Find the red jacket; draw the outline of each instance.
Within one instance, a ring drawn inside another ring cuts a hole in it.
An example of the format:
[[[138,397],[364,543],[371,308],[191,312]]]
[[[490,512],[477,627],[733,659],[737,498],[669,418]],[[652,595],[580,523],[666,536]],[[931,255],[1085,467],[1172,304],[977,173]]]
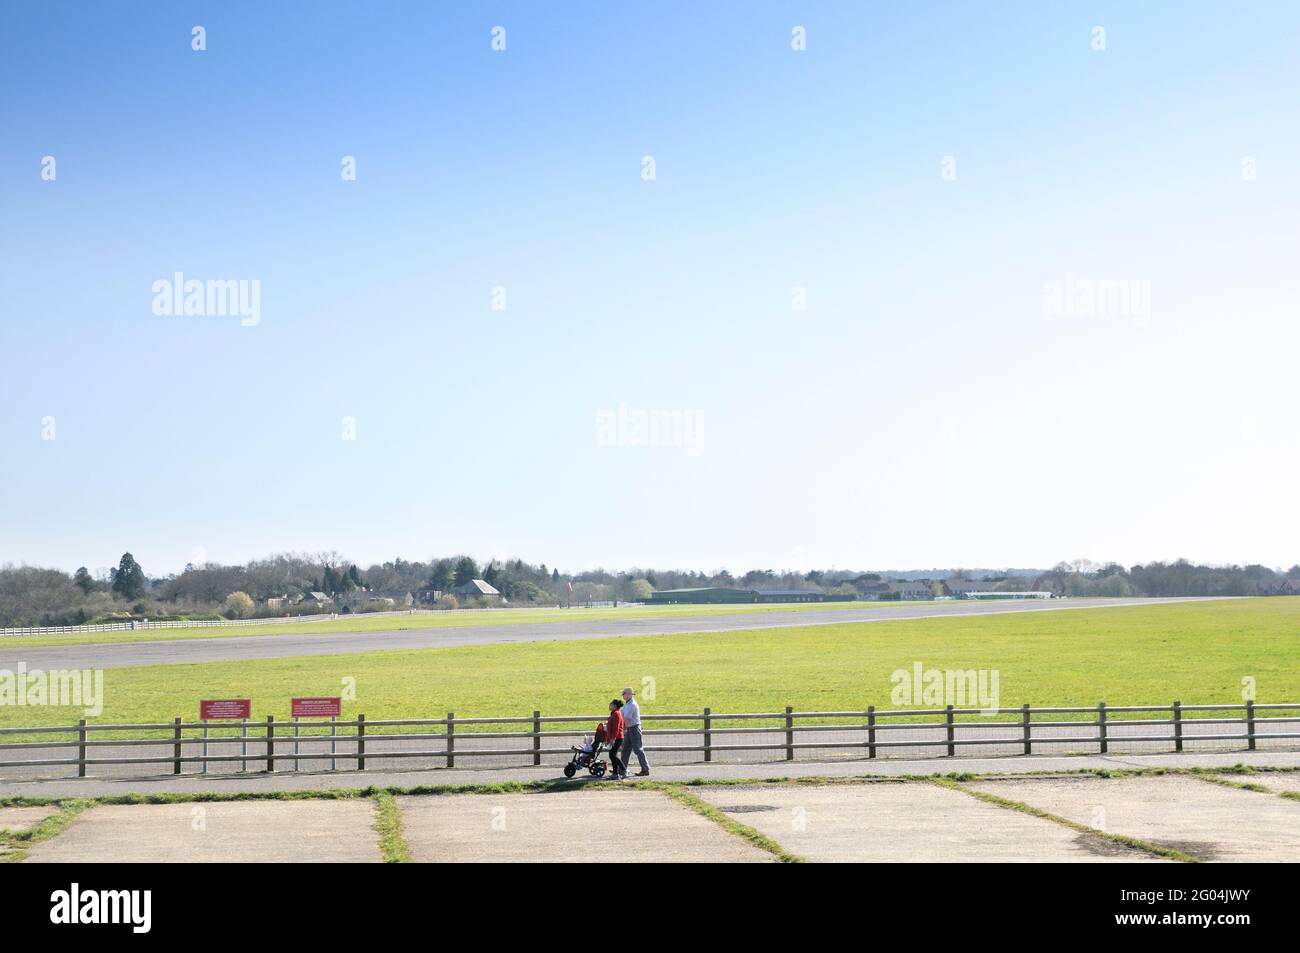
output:
[[[624,720],[621,711],[616,710],[611,713],[605,727],[605,732],[604,741],[611,743],[614,741],[623,739],[625,735],[624,726]]]

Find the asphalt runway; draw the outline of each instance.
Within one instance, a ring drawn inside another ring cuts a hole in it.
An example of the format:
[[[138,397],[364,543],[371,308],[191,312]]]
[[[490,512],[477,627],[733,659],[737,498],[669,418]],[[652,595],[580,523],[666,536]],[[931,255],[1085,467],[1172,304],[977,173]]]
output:
[[[1167,599],[1076,599],[978,602],[960,601],[856,609],[796,610],[736,615],[534,623],[386,631],[285,634],[97,644],[22,647],[17,644],[0,646],[0,669],[12,670],[24,663],[29,670],[100,669],[153,665],[252,660],[521,642],[571,640],[765,629],[1032,612],[1047,612],[1198,601],[1203,599],[1175,598]]]

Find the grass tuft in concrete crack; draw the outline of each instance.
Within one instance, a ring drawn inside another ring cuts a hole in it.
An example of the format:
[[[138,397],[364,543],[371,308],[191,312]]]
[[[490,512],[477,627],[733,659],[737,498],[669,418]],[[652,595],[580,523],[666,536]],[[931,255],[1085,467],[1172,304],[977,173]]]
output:
[[[381,855],[385,863],[410,863],[412,859],[410,849],[404,837],[401,814],[394,795],[386,791],[375,792],[376,816],[375,826],[379,836]]]
[[[70,799],[54,803],[59,807],[59,813],[54,814],[28,830],[24,831],[0,833],[0,845],[9,849],[0,858],[0,863],[21,863],[26,857],[28,850],[34,845],[54,838],[70,825],[80,813],[94,806],[97,802],[91,799]]]
[[[717,808],[680,786],[669,784],[643,784],[638,786],[657,790],[698,814],[712,821],[730,833],[747,841],[754,846],[771,854],[783,863],[805,863],[804,858],[794,854],[753,828],[739,822]]]

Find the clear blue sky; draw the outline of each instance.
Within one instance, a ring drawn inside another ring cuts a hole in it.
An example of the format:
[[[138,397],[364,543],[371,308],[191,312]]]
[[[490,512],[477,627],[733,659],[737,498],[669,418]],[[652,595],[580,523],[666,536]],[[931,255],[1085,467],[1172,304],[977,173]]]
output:
[[[1292,3],[805,3],[6,3],[0,17],[0,269],[4,308],[0,416],[0,562],[105,567],[129,548],[152,575],[180,569],[196,551],[226,563],[282,550],[336,550],[359,562],[465,551],[561,566],[812,567],[1044,566],[1064,558],[1300,562],[1300,507],[1295,506],[1300,187],[1300,8]],[[180,271],[190,278],[259,280],[261,321],[154,315],[152,283]],[[601,445],[596,415],[617,406],[698,414],[699,447]],[[1068,278],[1146,283],[1146,314],[1049,314],[1044,287]],[[342,156],[356,156],[357,181],[341,179]],[[806,27],[807,51],[791,50],[792,27]],[[490,49],[493,26],[506,27],[506,52]],[[206,27],[206,51],[191,50],[192,26]],[[492,287],[506,288],[507,310],[490,309]],[[807,288],[807,310],[791,308],[793,287]],[[57,179],[40,178],[45,155],[56,157]],[[655,157],[657,179],[642,181],[644,155]],[[356,418],[356,440],[342,440],[342,418]]]

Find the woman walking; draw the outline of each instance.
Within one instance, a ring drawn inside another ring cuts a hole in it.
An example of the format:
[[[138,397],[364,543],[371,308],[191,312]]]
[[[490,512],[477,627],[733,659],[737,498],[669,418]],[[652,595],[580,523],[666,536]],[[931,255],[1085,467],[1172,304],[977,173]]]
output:
[[[625,732],[624,720],[621,711],[624,703],[619,699],[612,699],[609,706],[610,713],[609,718],[605,726],[604,739],[609,746],[609,757],[613,780],[623,780],[626,776],[626,766],[621,760],[619,755],[624,742]]]

